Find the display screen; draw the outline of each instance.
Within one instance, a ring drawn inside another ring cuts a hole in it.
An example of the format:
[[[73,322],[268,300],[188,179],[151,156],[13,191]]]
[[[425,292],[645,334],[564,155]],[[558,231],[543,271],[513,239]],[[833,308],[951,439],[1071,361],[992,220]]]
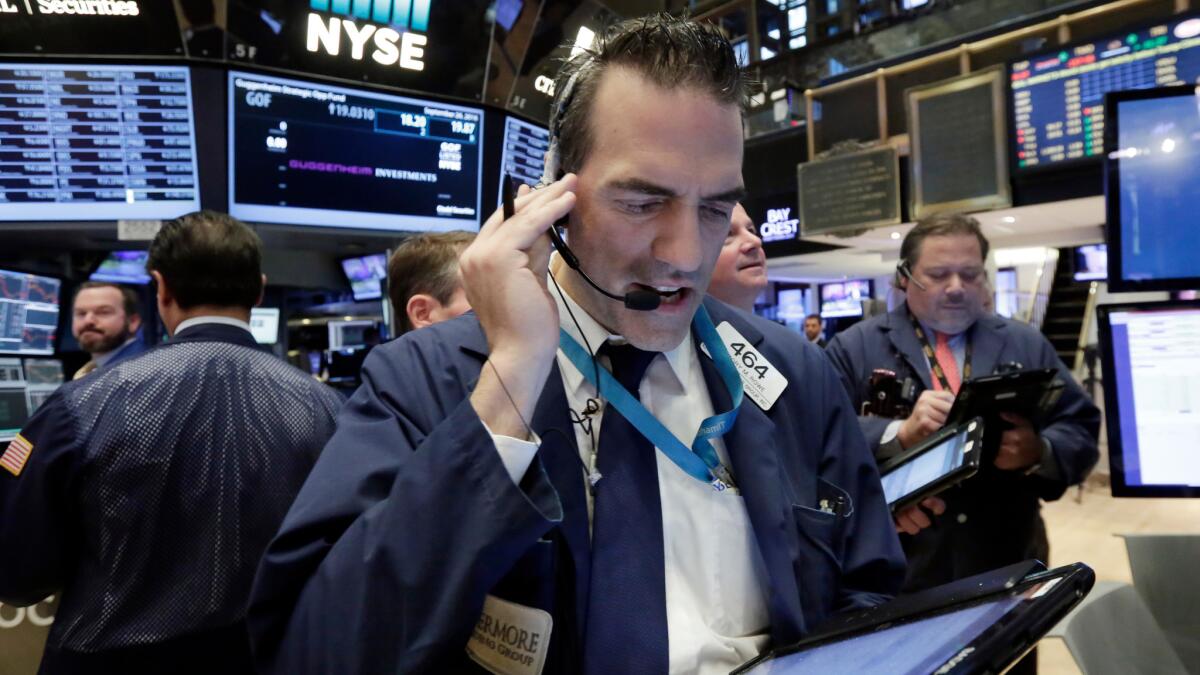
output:
[[[1018,274],[1016,268],[1005,268],[997,271],[995,278],[995,285],[994,306],[996,314],[1008,318],[1014,317],[1019,312],[1019,301]]]
[[[1115,257],[1113,273],[1117,282],[1130,282],[1150,291],[1156,282],[1182,281],[1200,278],[1200,259],[1194,254],[1200,245],[1200,229],[1191,216],[1200,202],[1200,97],[1190,95],[1122,100],[1117,103],[1116,147],[1110,155],[1110,180],[1106,188],[1109,209],[1108,224],[1110,239],[1119,249],[1119,262]]]
[[[148,251],[115,251],[103,260],[97,270],[88,278],[93,281],[103,281],[116,283],[141,284],[148,284],[151,278],[146,271],[146,264],[148,257]]]
[[[381,230],[445,231],[456,229],[478,229],[480,207],[479,186],[483,113],[479,109],[234,71],[229,74],[229,99],[231,214],[246,221]]]
[[[962,466],[964,454],[963,449],[968,437],[968,430],[963,431],[945,439],[935,447],[894,468],[881,476],[885,497],[889,505],[895,503],[956,470]]]
[[[1105,379],[1107,384],[1110,451],[1114,453],[1113,471],[1120,479],[1113,482],[1134,489],[1160,487],[1187,486],[1200,496],[1200,454],[1195,451],[1195,439],[1200,437],[1200,336],[1200,307],[1132,310],[1110,312],[1101,339],[1107,342],[1106,357],[1111,353],[1111,365],[1105,362]]]
[[[506,121],[500,178],[503,182],[505,174],[513,176],[514,190],[522,184],[533,186],[538,185],[541,181],[544,168],[544,156],[549,146],[549,133],[545,128],[534,125],[513,117],[507,117]],[[498,203],[502,200],[503,183],[498,193]]]
[[[0,270],[0,353],[11,353],[33,355],[48,355],[54,352],[54,340],[58,322],[60,282],[56,279],[18,272]]]
[[[862,301],[871,299],[870,282],[865,280],[853,280],[844,282],[821,284],[820,289],[821,310],[820,314],[822,318],[862,316]]]
[[[1032,590],[1020,595],[1009,595],[922,619],[894,624],[877,631],[852,636],[767,660],[748,671],[748,675],[797,675],[815,673],[887,673],[891,675],[914,675],[948,671],[944,666],[1037,591]]]
[[[355,300],[369,300],[381,298],[383,291],[383,282],[386,278],[387,272],[387,257],[383,254],[375,254],[370,256],[342,259],[342,266],[345,274],[350,283],[353,296]]]
[[[276,308],[254,307],[251,311],[250,322],[251,332],[257,342],[261,344],[274,344],[278,341],[280,310]]]
[[[1074,280],[1081,281],[1103,280],[1107,278],[1107,246],[1103,244],[1079,246],[1075,250],[1075,265]]]
[[[0,63],[0,221],[95,221],[126,219],[169,219],[200,209],[189,74],[186,67],[35,64]]]
[[[1106,92],[1190,83],[1195,85],[1200,73],[1200,18],[1184,18],[1011,63],[1009,72],[1016,137],[1016,167],[1026,168],[1102,155],[1105,119],[1103,97]]]

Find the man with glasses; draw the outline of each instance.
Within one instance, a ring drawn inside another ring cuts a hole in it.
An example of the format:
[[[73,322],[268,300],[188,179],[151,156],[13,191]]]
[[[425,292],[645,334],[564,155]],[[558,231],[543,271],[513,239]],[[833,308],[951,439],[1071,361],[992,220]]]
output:
[[[941,214],[918,222],[902,243],[895,285],[906,293],[905,302],[892,312],[860,323],[837,335],[827,348],[857,409],[862,410],[875,369],[893,371],[900,380],[911,378],[918,392],[905,419],[892,420],[872,415],[860,416],[860,425],[880,461],[924,440],[943,426],[962,382],[1000,370],[1056,368],[1066,387],[1059,403],[1040,427],[1017,415],[1002,414],[1007,426],[999,436],[999,446],[975,477],[925,504],[898,514],[897,523],[909,562],[907,590],[918,590],[1031,558],[1047,561],[1048,547],[1039,501],[1059,499],[1068,486],[1081,482],[1098,459],[1099,412],[1084,394],[1047,339],[1034,328],[984,311],[988,283],[984,264],[990,247],[975,219],[959,214]]]

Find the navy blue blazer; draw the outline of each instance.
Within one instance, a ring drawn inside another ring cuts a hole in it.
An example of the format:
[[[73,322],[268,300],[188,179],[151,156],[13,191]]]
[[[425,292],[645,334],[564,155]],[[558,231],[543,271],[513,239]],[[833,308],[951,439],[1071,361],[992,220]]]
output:
[[[1039,499],[1052,500],[1059,498],[1069,485],[1081,483],[1098,459],[1099,410],[1093,405],[1042,334],[1028,325],[990,314],[977,320],[968,333],[972,343],[972,370],[975,375],[991,374],[1002,364],[1017,363],[1025,369],[1056,368],[1065,385],[1062,397],[1038,433],[1050,442],[1058,472],[1057,480],[1016,471],[1000,471],[986,461],[979,474],[945,496],[949,512],[935,522],[935,526],[913,538],[901,537],[910,563],[908,589],[928,587],[1031,558],[1045,558],[1049,550],[1039,512]],[[895,371],[900,379],[911,377],[917,384],[917,395],[932,387],[930,369],[910,320],[906,303],[891,312],[859,323],[836,335],[824,352],[834,364],[857,411],[869,395],[869,382],[873,369],[883,368]],[[878,449],[883,432],[891,420],[876,416],[859,416],[859,422],[871,449]]]
[[[486,338],[474,313],[408,334],[373,351],[364,365],[362,385],[339,415],[337,431],[299,495],[261,565],[252,595],[249,624],[260,673],[477,672],[464,650],[488,594],[548,611],[554,619],[545,673],[579,672],[590,565],[588,520],[583,475],[560,374],[555,366],[545,385],[531,425],[544,441],[520,485],[514,484],[468,399],[488,354]],[[903,560],[873,461],[837,376],[823,355],[798,334],[710,299],[705,300],[715,324],[729,321],[779,369],[790,384],[767,413],[747,398],[725,441],[768,574],[771,635],[775,644],[793,642],[835,611],[878,603],[895,593],[903,576]],[[730,400],[711,360],[700,358],[715,410],[726,409]],[[842,494],[853,504],[840,518],[817,509],[818,500]]]

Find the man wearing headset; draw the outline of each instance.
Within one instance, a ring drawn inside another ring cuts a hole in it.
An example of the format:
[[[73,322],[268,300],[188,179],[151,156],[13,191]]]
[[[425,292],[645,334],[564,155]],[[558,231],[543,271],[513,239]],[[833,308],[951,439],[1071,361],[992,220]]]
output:
[[[877,457],[883,460],[922,441],[944,425],[962,381],[1003,369],[1057,369],[1066,386],[1060,401],[1040,427],[1019,416],[1002,413],[1006,424],[993,460],[972,479],[925,504],[928,511],[915,507],[899,515],[898,526],[909,536],[901,537],[909,562],[907,591],[929,587],[1032,558],[1047,561],[1048,544],[1038,501],[1058,499],[1068,486],[1081,482],[1097,460],[1099,414],[1057,356],[1049,341],[1034,328],[984,311],[987,283],[985,267],[989,244],[975,219],[959,214],[941,214],[919,221],[903,240],[895,285],[905,292],[905,302],[889,314],[866,320],[835,336],[825,351],[835,364],[856,408],[868,400],[871,377],[880,368],[917,383],[911,414],[898,421],[868,414],[860,417],[862,429]]]
[[[545,189],[524,189],[486,222],[460,261],[472,313],[404,336],[374,351],[364,366],[364,384],[340,415],[338,429],[263,561],[252,600],[251,631],[260,672],[725,673],[773,644],[794,642],[836,611],[878,603],[896,591],[904,564],[871,457],[837,375],[823,355],[790,330],[704,298],[741,186],[743,80],[729,43],[712,27],[660,14],[616,25],[558,75]],[[571,248],[546,238],[566,216]]]

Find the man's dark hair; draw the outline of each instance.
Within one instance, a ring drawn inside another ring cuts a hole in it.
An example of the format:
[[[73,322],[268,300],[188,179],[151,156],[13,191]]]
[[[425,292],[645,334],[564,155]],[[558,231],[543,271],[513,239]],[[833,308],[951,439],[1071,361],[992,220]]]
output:
[[[552,114],[551,131],[557,137],[560,165],[563,172],[578,171],[591,149],[592,135],[589,119],[598,87],[604,73],[612,66],[629,68],[652,83],[665,89],[694,88],[711,95],[715,100],[744,109],[748,85],[742,70],[737,63],[732,46],[717,27],[708,23],[698,23],[663,12],[617,23],[597,37],[591,48],[579,51],[565,62],[555,79],[555,103]]]
[[[150,246],[146,271],[158,271],[180,307],[184,309],[205,305],[224,307],[253,308],[260,299],[263,288],[261,265],[261,240],[249,227],[227,214],[207,210],[183,216],[164,224]]]
[[[74,293],[72,305],[81,292],[85,290],[97,288],[114,288],[121,294],[123,309],[127,318],[133,316],[140,316],[139,300],[136,292],[128,286],[112,282],[98,281],[87,281],[80,285]]]
[[[922,244],[926,238],[935,236],[968,235],[978,239],[983,260],[986,261],[990,248],[990,244],[982,232],[980,224],[975,218],[961,213],[948,212],[937,214],[920,219],[904,238],[900,251],[901,265],[905,265],[910,272],[918,261]],[[901,273],[897,270],[895,286],[900,289]]]
[[[453,231],[444,233],[419,234],[407,238],[394,250],[388,262],[388,292],[400,334],[414,329],[408,318],[406,308],[410,298],[418,294],[428,294],[444,304],[448,304],[460,284],[458,276],[458,261],[463,251],[474,239],[474,233],[462,231]]]
[[[820,315],[816,313],[811,313],[813,314],[810,314],[805,317],[805,321],[809,320],[810,319],[816,319],[820,323],[821,319]]]

